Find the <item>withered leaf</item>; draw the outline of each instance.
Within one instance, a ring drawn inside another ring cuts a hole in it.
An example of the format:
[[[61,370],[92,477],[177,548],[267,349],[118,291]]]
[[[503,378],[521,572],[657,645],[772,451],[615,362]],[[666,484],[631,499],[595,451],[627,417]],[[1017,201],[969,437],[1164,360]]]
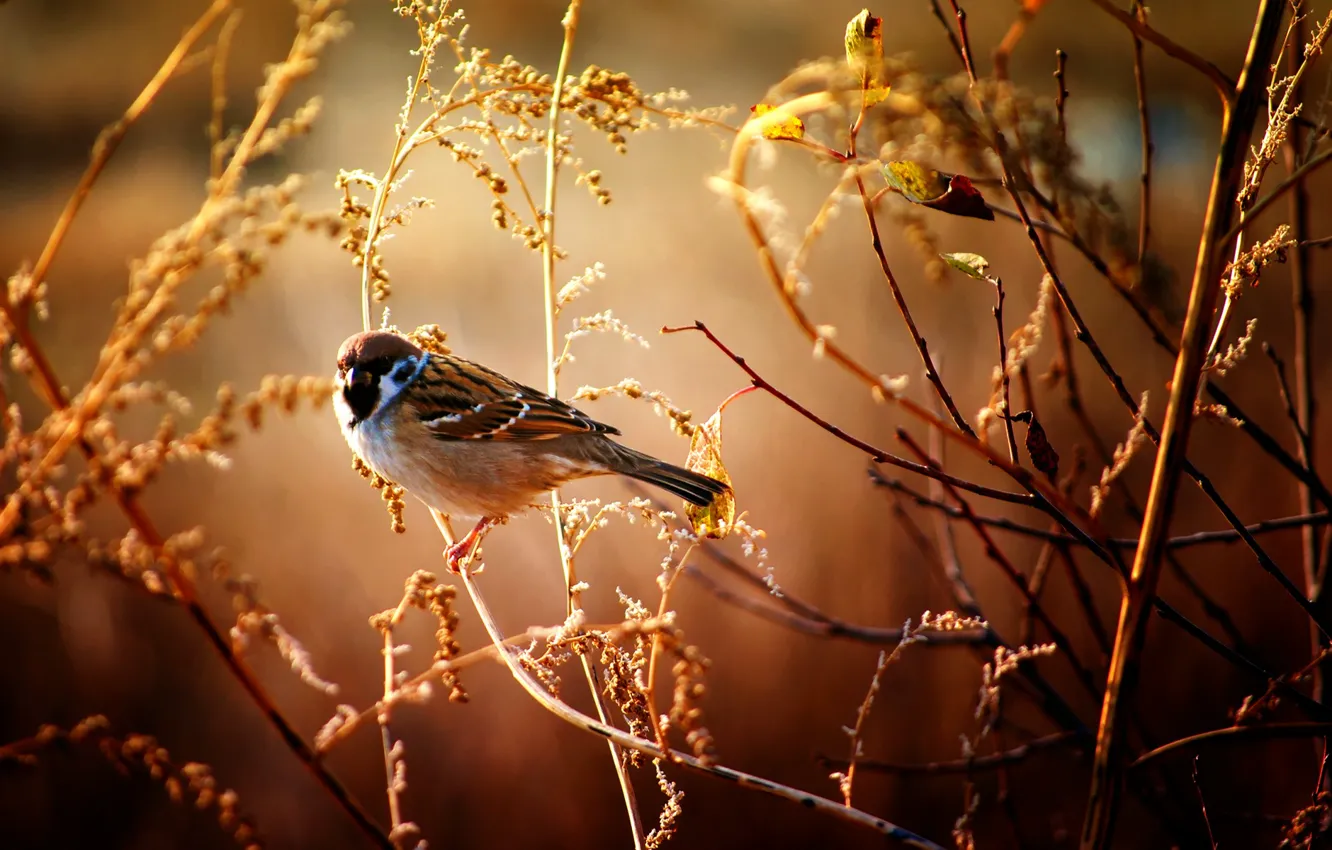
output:
[[[988,220],[994,220],[994,213],[969,178],[964,175],[949,175],[928,168],[914,161],[899,160],[882,163],[882,172],[887,184],[910,202],[951,214]]]
[[[1028,424],[1025,444],[1033,465],[1053,482],[1057,479],[1059,456],[1049,441],[1045,431],[1032,411],[1028,410],[1012,415],[1011,420]]]
[[[713,539],[723,539],[730,531],[735,519],[735,500],[731,485],[731,479],[722,460],[722,419],[724,404],[693,432],[685,465],[687,469],[715,479],[727,485],[727,489],[717,496],[711,504],[702,507],[691,504],[686,504],[686,516],[698,536]]]

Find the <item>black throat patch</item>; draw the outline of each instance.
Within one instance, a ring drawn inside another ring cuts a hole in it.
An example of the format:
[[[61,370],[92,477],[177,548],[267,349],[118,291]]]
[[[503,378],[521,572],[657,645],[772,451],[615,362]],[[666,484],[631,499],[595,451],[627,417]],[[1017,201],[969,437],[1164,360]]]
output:
[[[358,423],[367,418],[373,413],[378,402],[379,392],[379,383],[377,375],[373,381],[360,384],[347,384],[343,389],[343,396]]]

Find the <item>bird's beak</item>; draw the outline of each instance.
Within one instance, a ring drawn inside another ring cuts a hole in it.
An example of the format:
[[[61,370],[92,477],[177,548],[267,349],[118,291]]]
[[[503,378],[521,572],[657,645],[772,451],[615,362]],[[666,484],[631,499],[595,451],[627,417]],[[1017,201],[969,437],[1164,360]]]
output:
[[[352,368],[347,371],[345,382],[348,387],[371,384],[373,377],[367,370]]]

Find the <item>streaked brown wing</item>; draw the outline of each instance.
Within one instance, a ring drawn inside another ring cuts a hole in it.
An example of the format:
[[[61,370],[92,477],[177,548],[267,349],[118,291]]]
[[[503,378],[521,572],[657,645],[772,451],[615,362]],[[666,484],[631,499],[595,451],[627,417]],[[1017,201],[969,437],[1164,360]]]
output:
[[[490,369],[452,356],[432,356],[430,364],[420,378],[431,391],[418,394],[414,400],[421,418],[432,433],[442,439],[539,440],[575,433],[620,434],[617,429],[596,421],[569,405],[530,387],[517,383]]]

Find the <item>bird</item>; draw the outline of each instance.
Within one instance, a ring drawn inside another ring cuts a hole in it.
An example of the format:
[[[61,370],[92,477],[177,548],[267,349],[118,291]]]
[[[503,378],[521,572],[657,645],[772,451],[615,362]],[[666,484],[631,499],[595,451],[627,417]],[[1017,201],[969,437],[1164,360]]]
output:
[[[621,433],[555,397],[515,381],[488,367],[453,355],[428,352],[397,333],[379,330],[354,334],[345,340],[338,351],[333,408],[348,446],[373,472],[405,489],[425,505],[450,517],[476,519],[473,528],[444,552],[448,568],[460,573],[482,538],[495,525],[533,505],[537,496],[584,477],[619,474],[655,485],[697,506],[707,506],[730,487],[711,477],[664,462],[612,440]]]

